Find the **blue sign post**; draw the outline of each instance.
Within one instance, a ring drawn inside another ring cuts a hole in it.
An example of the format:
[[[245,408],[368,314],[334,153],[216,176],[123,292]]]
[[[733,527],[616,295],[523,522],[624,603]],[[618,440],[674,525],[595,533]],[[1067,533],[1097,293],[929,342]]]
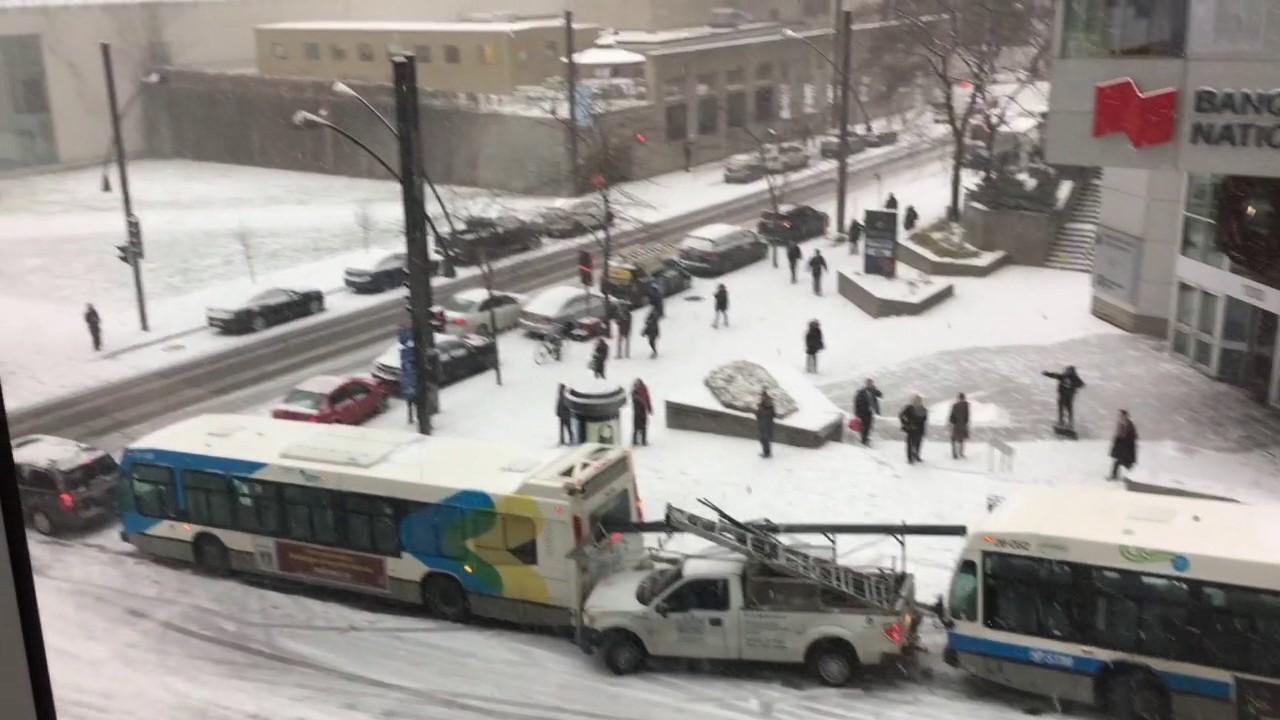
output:
[[[401,373],[400,378],[402,395],[408,402],[413,402],[417,395],[417,361],[416,350],[413,339],[413,332],[411,328],[402,328],[399,332]]]
[[[896,277],[896,251],[898,243],[898,216],[895,210],[874,210],[870,209],[865,211],[864,220],[863,250],[864,254],[864,272],[868,275],[877,275],[892,279]]]
[[[588,129],[594,126],[594,117],[596,113],[594,88],[586,84],[578,84],[575,89],[574,97],[573,120],[575,127],[582,129]]]

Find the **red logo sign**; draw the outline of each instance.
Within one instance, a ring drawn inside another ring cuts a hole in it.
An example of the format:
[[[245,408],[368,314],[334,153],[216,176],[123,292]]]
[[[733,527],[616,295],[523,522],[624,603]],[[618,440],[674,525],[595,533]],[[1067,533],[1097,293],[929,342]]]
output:
[[[1175,129],[1177,90],[1172,87],[1144,94],[1140,92],[1135,82],[1129,77],[1096,84],[1093,137],[1102,137],[1117,133],[1124,133],[1135,149],[1168,143],[1173,140]]]

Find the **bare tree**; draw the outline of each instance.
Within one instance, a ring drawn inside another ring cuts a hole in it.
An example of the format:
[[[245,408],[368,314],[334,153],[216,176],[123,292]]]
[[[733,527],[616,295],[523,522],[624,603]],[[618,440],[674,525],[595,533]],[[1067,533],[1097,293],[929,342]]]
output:
[[[376,221],[373,217],[368,203],[360,203],[355,210],[355,223],[360,232],[362,244],[365,252],[369,252],[370,248],[370,240],[372,235],[376,228]]]
[[[256,277],[254,257],[253,241],[251,233],[242,220],[235,231],[235,239],[240,248],[248,270],[251,283],[256,284]]]
[[[906,47],[918,58],[941,96],[938,101],[951,136],[952,156],[948,218],[953,222],[959,220],[962,171],[972,122],[990,102],[994,84],[1013,78],[1015,87],[1006,94],[1015,95],[1034,80],[1032,71],[1042,68],[1048,48],[1048,30],[1053,20],[1053,4],[1040,0],[899,0],[893,7],[897,19],[903,22],[907,33]]]

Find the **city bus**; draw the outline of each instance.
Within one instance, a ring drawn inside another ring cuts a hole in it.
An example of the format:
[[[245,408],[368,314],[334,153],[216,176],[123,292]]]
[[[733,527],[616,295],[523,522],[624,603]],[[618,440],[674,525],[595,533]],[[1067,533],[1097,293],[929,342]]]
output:
[[[1224,720],[1257,720],[1280,717],[1280,533],[1276,510],[1226,501],[1078,487],[1028,489],[998,505],[976,526],[971,526],[950,589],[946,662],[987,680],[1043,696],[1101,707],[1113,718]]]
[[[213,574],[251,573],[286,577],[313,584],[354,590],[420,604],[439,616],[459,623],[474,615],[536,626],[571,627],[596,578],[640,566],[647,557],[641,536],[606,532],[603,526],[640,520],[640,504],[631,454],[625,448],[590,444],[554,450],[534,450],[398,431],[231,415],[202,415],[170,425],[132,443],[123,452],[117,496],[123,539],[146,554],[192,563]]]

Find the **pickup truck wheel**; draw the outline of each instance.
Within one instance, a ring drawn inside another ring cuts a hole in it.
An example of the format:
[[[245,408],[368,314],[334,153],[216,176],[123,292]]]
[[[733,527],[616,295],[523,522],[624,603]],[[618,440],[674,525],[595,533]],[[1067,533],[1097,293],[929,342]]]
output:
[[[829,687],[841,687],[847,685],[855,676],[858,665],[856,654],[848,644],[841,641],[827,641],[814,646],[809,652],[808,663],[811,671],[819,682]]]
[[[613,632],[605,635],[602,644],[602,658],[605,665],[611,672],[617,675],[624,675],[633,674],[642,670],[647,660],[647,652],[642,643],[635,636],[625,632]]]

